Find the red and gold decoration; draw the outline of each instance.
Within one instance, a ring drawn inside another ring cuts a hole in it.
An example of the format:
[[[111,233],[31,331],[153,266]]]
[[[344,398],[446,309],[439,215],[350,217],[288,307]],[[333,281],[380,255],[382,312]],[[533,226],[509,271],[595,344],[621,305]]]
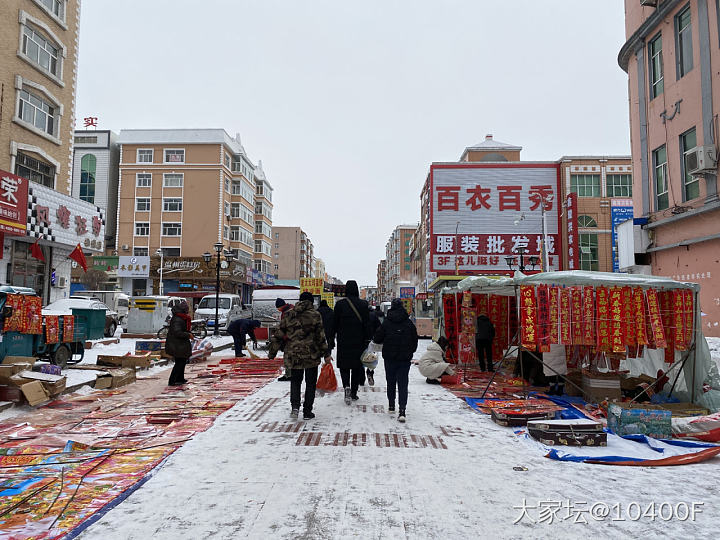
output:
[[[643,290],[640,286],[633,289],[633,309],[635,320],[636,341],[637,345],[648,345],[645,311],[646,311]]]
[[[72,342],[74,339],[74,316],[70,315],[63,315],[63,342]]]
[[[583,317],[582,294],[582,287],[575,286],[571,288],[571,316],[572,322],[571,326],[572,336],[572,343],[578,345],[583,343]]]
[[[520,318],[521,340],[522,346],[530,350],[535,350],[537,346],[537,306],[535,294],[535,287],[522,285],[520,288],[520,300],[521,304],[520,311]]]
[[[45,315],[46,344],[55,344],[59,342],[59,316],[55,315]]]
[[[595,344],[594,297],[594,288],[591,286],[585,286],[582,291],[583,295],[583,344],[591,346]]]
[[[620,287],[610,287],[610,336],[612,352],[619,353],[625,351],[625,346],[623,338],[622,323],[622,318],[623,314],[622,307],[622,295]]]
[[[560,336],[561,344],[566,345],[572,345],[571,320],[571,298],[570,289],[565,288],[561,288],[559,292],[560,304]]]
[[[660,307],[657,290],[647,289],[646,296],[648,305],[649,319],[650,325],[652,332],[652,343],[655,348],[662,348],[666,347],[666,340],[660,313]]]
[[[610,334],[610,296],[607,287],[597,287],[596,292],[596,312],[597,334],[597,347],[600,352],[611,352],[612,348]]]

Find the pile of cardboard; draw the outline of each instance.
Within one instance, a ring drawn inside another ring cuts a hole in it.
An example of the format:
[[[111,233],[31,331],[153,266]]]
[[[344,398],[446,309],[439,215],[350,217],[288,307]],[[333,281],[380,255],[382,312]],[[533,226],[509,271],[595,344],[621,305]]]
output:
[[[135,368],[129,367],[119,367],[113,368],[87,364],[70,366],[70,369],[91,370],[99,372],[97,375],[94,387],[96,389],[114,389],[135,382]]]
[[[0,366],[0,400],[19,402],[26,401],[29,405],[34,406],[46,401],[51,397],[59,395],[66,389],[66,376],[43,373],[32,371],[32,367],[37,358],[31,357],[7,356]]]
[[[98,355],[97,360],[97,366],[105,366],[129,368],[140,368],[142,369],[150,367],[154,358],[159,358],[159,355],[154,355],[149,351],[140,354],[112,355]]]

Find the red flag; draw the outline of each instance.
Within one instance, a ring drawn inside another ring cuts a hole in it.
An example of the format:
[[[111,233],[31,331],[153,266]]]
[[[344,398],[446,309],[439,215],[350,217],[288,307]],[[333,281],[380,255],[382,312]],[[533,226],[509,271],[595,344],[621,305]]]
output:
[[[31,246],[30,251],[31,256],[34,258],[43,262],[45,262],[45,259],[41,248],[39,245],[39,239],[37,239],[35,243]]]
[[[87,264],[86,259],[79,243],[78,243],[75,248],[67,257],[71,259],[78,263],[83,269],[86,273],[88,268]]]

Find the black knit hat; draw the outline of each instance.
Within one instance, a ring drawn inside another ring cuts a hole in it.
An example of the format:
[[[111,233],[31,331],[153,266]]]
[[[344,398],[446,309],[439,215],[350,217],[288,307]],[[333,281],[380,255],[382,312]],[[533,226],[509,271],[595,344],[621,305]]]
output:
[[[314,298],[311,292],[306,291],[302,293],[301,294],[299,298],[300,301],[307,301],[314,302]]]
[[[277,298],[275,303],[275,307],[278,308],[279,308],[285,305],[287,303],[281,298]]]

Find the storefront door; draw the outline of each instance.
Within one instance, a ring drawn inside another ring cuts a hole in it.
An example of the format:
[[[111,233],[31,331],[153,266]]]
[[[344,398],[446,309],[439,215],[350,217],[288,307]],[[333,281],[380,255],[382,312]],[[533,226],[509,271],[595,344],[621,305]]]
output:
[[[14,286],[28,287],[34,289],[43,300],[43,304],[47,303],[49,297],[48,284],[48,263],[38,260],[31,256],[30,249],[32,244],[18,241],[13,241],[12,246],[11,269],[8,281]],[[50,260],[50,248],[45,246],[40,246],[46,261]]]

